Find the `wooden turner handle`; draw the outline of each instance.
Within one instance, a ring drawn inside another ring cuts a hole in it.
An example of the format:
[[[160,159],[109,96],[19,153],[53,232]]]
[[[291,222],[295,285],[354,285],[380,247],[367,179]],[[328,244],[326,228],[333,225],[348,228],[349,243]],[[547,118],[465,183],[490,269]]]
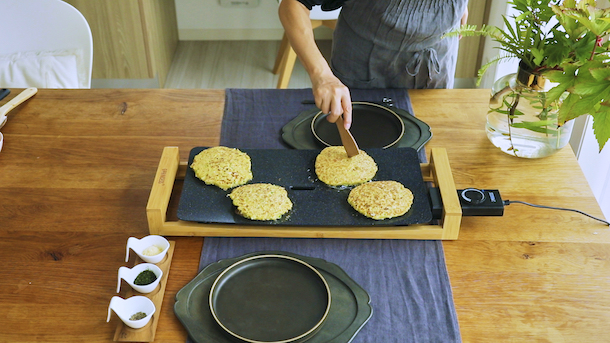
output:
[[[342,143],[347,153],[348,157],[352,157],[359,154],[359,148],[354,138],[348,130],[344,126],[344,122],[342,116],[339,116],[336,122],[337,127],[339,132]]]

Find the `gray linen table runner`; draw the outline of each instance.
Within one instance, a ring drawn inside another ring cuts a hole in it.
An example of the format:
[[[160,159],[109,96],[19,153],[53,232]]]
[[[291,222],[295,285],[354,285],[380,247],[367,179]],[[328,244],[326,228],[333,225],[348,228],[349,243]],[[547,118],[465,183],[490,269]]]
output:
[[[441,241],[336,239],[262,238],[235,238],[211,237],[205,238],[200,263],[200,270],[209,264],[222,259],[236,257],[250,252],[280,250],[323,259],[338,265],[370,294],[373,316],[351,342],[357,343],[396,342],[461,342],[461,338]],[[270,89],[227,89],[225,109],[222,125],[221,145],[239,148],[287,148],[280,136],[281,129],[284,125],[303,111],[310,109],[312,105],[303,105],[300,101],[312,98],[311,89],[282,90]],[[385,90],[352,90],[352,101],[382,102],[383,97],[391,97],[395,106],[413,113],[407,91],[394,89]]]

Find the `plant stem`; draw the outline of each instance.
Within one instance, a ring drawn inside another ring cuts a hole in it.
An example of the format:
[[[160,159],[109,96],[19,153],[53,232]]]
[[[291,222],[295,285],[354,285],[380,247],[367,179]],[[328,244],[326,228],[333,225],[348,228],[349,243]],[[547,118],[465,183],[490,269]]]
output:
[[[602,37],[598,35],[596,35],[596,40],[592,50],[591,55],[589,59],[589,61],[592,61],[594,57],[596,48],[597,48],[598,44],[598,42],[601,42]]]
[[[514,118],[514,114],[519,103],[520,97],[520,95],[521,94],[517,93],[514,99],[514,101],[511,105],[508,116],[508,128],[511,146],[511,149],[516,157],[518,157],[514,146],[512,134],[512,126]]]

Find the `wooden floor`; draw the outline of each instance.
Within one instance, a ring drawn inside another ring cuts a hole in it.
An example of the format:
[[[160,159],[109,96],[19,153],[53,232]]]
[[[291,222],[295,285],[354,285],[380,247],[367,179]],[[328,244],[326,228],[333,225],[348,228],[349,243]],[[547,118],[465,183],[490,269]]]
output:
[[[275,88],[278,80],[278,75],[274,75],[272,71],[279,46],[281,41],[260,41],[251,40],[247,41],[180,41],[176,54],[164,88],[195,89],[260,88]],[[289,88],[310,88],[311,84],[309,78],[302,65],[297,61],[290,81]],[[325,56],[330,56],[331,40],[319,40],[318,45]]]
[[[243,41],[180,41],[164,88],[191,89],[259,88],[276,88],[279,75],[274,75],[272,71],[279,47],[281,41],[273,41],[247,40]],[[288,88],[311,88],[311,82],[303,67],[297,59]],[[332,40],[316,40],[323,55],[328,59],[330,59]],[[460,79],[456,78],[454,88],[475,88],[475,78],[468,78]],[[100,88],[106,88],[111,86],[104,86]]]

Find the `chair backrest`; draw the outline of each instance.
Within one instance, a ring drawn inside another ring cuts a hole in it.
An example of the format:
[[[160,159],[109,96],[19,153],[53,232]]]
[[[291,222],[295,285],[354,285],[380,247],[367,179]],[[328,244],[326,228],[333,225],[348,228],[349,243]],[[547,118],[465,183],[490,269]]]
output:
[[[61,0],[2,0],[0,11],[0,77],[0,88],[23,88],[27,87],[50,88],[90,88],[92,67],[93,45],[91,30],[84,16],[71,5]]]

